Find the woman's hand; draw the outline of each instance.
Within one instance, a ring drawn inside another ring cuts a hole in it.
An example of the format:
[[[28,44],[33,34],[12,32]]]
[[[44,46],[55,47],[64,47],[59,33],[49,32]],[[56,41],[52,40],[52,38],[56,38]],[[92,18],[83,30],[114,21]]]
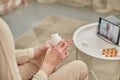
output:
[[[48,76],[49,76],[56,66],[66,58],[69,56],[68,50],[69,46],[74,42],[71,40],[61,40],[58,44],[54,46],[49,48],[46,53],[46,55],[44,59],[43,65],[42,65],[41,69],[45,71]]]
[[[35,47],[34,50],[34,57],[38,57],[42,55],[45,55],[47,50],[48,50],[49,47],[50,49],[51,44],[51,40],[49,40],[45,42],[46,43],[40,46]]]

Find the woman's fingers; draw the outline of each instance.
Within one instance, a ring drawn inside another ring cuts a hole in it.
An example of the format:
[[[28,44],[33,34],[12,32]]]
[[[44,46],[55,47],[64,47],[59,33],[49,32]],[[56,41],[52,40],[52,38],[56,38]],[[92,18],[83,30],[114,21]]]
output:
[[[73,44],[73,40],[65,40],[65,42],[69,45]]]
[[[64,45],[65,44],[63,40],[62,40],[55,46],[58,47],[63,47]]]
[[[69,49],[68,47],[65,49],[64,50],[62,53],[65,55],[67,55],[67,53]]]
[[[52,40],[51,39],[47,41],[46,40],[45,45],[48,45],[49,47],[54,46],[52,44]]]
[[[69,57],[69,52],[67,52],[63,55],[65,56],[62,56],[62,59],[64,59],[68,57]]]
[[[66,47],[62,53],[62,57],[63,59],[69,56],[69,51],[68,53],[69,48],[67,46],[67,49]]]
[[[63,51],[67,49],[69,46],[67,43],[64,43],[63,48],[62,46]]]

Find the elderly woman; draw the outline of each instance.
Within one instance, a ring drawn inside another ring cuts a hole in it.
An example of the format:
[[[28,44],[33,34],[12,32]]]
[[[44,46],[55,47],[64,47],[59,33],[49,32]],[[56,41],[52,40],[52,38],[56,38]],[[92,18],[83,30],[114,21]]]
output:
[[[54,72],[53,72],[57,65],[63,61],[63,60],[69,56],[68,51],[69,46],[73,43],[72,42],[71,40],[62,40],[56,45],[55,46],[51,45],[50,41],[45,44],[41,45],[43,46],[38,46],[38,47],[21,50],[15,50],[15,48],[13,38],[10,30],[9,29],[8,25],[1,19],[0,20],[0,80],[30,80],[28,79],[35,80],[88,80],[88,73],[87,69],[86,64],[81,61],[74,61],[67,64],[58,70]]]

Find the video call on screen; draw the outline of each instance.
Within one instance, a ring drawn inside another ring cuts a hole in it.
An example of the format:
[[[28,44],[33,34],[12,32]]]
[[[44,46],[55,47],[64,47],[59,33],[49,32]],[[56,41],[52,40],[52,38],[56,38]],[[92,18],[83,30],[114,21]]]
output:
[[[119,33],[119,27],[103,19],[102,18],[100,23],[99,30],[99,34],[103,36],[109,40],[115,43],[118,41]]]

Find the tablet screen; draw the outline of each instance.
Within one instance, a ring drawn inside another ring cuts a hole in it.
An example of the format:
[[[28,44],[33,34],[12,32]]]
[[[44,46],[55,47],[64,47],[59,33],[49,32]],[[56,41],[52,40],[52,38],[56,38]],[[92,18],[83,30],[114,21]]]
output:
[[[98,33],[99,34],[110,41],[116,44],[120,43],[119,42],[119,34],[120,30],[119,26],[112,23],[102,18],[99,19]]]

